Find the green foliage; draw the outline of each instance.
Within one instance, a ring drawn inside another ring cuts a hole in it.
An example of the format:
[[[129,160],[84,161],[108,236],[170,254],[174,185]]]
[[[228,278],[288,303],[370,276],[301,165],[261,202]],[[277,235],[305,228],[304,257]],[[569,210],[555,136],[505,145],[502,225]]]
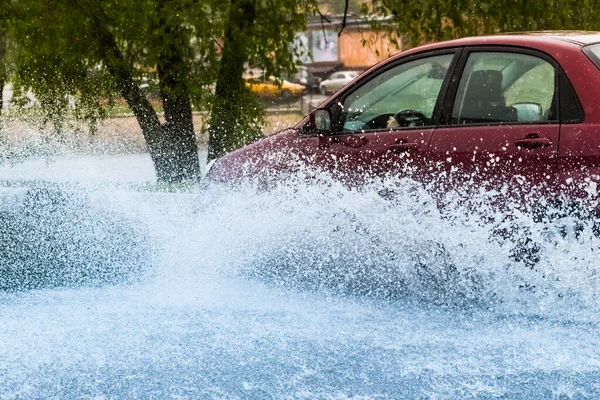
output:
[[[45,120],[53,123],[58,131],[69,117],[94,122],[106,116],[106,105],[112,105],[116,97],[124,97],[130,103],[136,99],[135,93],[126,88],[129,77],[138,85],[145,81],[160,88],[160,95],[175,98],[183,93],[197,110],[208,110],[225,101],[214,96],[214,87],[221,72],[224,39],[232,10],[241,1],[204,0],[58,0],[5,0],[6,6],[0,9],[0,37],[4,29],[12,45],[7,56],[12,62],[11,79],[16,94],[15,102],[27,103],[27,92],[33,92],[44,110]],[[296,32],[304,29],[306,13],[316,8],[316,0],[243,0],[252,5],[254,12],[252,25],[244,31],[242,63],[257,67],[278,78],[296,68],[290,47]],[[227,109],[235,108],[232,119],[237,123],[221,133],[230,137],[227,141],[238,147],[258,137],[264,114],[253,95],[244,90],[240,70],[226,78],[241,83],[223,106]],[[139,125],[149,124],[149,109],[137,104]],[[135,113],[136,104],[129,104]]]
[[[314,4],[312,0],[229,0],[227,27],[223,34],[222,57],[216,83],[215,95],[212,105],[209,132],[209,159],[217,158],[238,147],[256,140],[262,136],[262,124],[264,120],[264,110],[255,97],[245,86],[242,76],[245,64],[262,69],[265,76],[279,78],[286,73],[294,71],[296,66],[294,51],[289,50],[297,32],[305,29],[306,13]]]
[[[192,98],[201,99],[214,78],[214,70],[205,66],[214,64],[217,57],[212,38],[220,30],[218,11],[207,1],[201,3],[185,0],[168,1],[140,0],[134,2],[115,0],[47,0],[21,0],[11,2],[5,23],[12,39],[18,46],[12,55],[15,67],[12,77],[13,87],[23,95],[30,89],[39,100],[48,117],[58,121],[65,116],[70,104],[75,106],[76,116],[93,121],[103,116],[103,105],[118,96],[120,89],[107,67],[105,55],[99,50],[102,46],[98,22],[112,34],[136,81],[141,82],[143,78],[156,81],[156,66],[158,58],[165,50],[181,53],[184,57],[184,67],[178,72],[189,85]],[[167,25],[180,27],[178,41],[164,30]]]
[[[249,64],[265,71],[265,76],[274,76],[278,78],[287,72],[295,71],[296,64],[293,54],[290,50],[290,46],[293,42],[296,33],[305,29],[307,11],[314,2],[308,0],[255,0],[256,19],[246,38]]]
[[[241,91],[233,92],[228,97],[216,97],[213,101],[213,111],[207,129],[219,133],[220,137],[213,147],[219,147],[211,149],[213,158],[219,156],[250,143],[254,142],[263,136],[262,130],[264,125],[265,119],[264,106],[257,100],[255,95],[244,87]]]
[[[598,29],[600,16],[595,12],[600,5],[600,0],[525,0],[521,1],[507,0],[490,0],[482,2],[475,0],[431,0],[415,1],[393,0],[373,0],[370,5],[364,4],[362,13],[372,18],[384,16],[389,17],[393,23],[386,28],[405,34],[410,44],[415,45],[425,42],[451,39],[460,37],[494,33],[545,30],[591,30]],[[375,18],[373,24],[382,29],[387,27]]]
[[[345,10],[347,0],[321,0],[317,2],[317,5],[320,9],[322,13],[332,15],[342,15]],[[359,0],[348,0],[348,14],[358,14],[361,9],[361,5],[368,4]]]

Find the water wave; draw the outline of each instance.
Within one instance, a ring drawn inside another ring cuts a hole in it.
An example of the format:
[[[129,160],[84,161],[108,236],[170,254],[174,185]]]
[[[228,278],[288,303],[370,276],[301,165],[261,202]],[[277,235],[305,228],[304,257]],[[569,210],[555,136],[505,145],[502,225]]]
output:
[[[409,180],[383,179],[353,190],[323,175],[309,180],[300,175],[263,191],[249,185],[232,188],[213,186],[191,194],[141,193],[105,188],[60,188],[58,194],[27,190],[11,194],[13,206],[1,208],[13,221],[0,223],[19,257],[2,248],[0,260],[29,268],[43,267],[57,276],[70,271],[81,277],[94,265],[108,267],[113,280],[72,280],[38,290],[0,293],[0,398],[128,398],[132,397],[323,398],[564,398],[598,398],[599,339],[598,330],[597,240],[592,223],[566,217],[541,219],[516,207],[496,208],[488,191],[442,208],[421,185]],[[130,275],[135,284],[110,286],[105,283],[126,283]]]
[[[95,286],[110,283],[124,283],[138,280],[151,265],[151,245],[141,220],[134,221],[121,210],[104,208],[90,198],[85,189],[51,185],[42,185],[13,192],[15,197],[9,201],[6,197],[0,215],[0,290],[18,290],[47,287],[70,286]]]
[[[197,198],[197,225],[211,234],[195,244],[204,251],[203,262],[213,262],[231,273],[232,268],[245,277],[261,279],[271,284],[382,298],[406,298],[452,306],[491,308],[513,313],[588,315],[598,310],[600,295],[596,257],[600,244],[596,229],[597,220],[570,217],[544,218],[517,207],[498,206],[491,192],[486,192],[448,204],[440,212],[439,203],[421,185],[408,179],[380,179],[360,188],[351,189],[322,175],[316,180],[307,181],[302,174],[264,191],[257,190],[251,185],[234,188],[212,187]]]
[[[0,226],[5,244],[0,251],[2,289],[129,282],[132,278],[180,287],[193,287],[198,281],[249,279],[275,286],[389,300],[400,299],[461,308],[480,307],[510,314],[519,313],[590,318],[600,310],[600,289],[596,256],[600,244],[594,220],[578,220],[572,217],[542,219],[517,207],[499,207],[492,192],[482,191],[468,198],[448,192],[444,209],[420,184],[408,179],[379,179],[359,188],[350,188],[323,174],[309,178],[299,173],[263,191],[250,184],[231,188],[213,184],[194,194],[147,194],[118,191],[71,189],[65,191],[29,190],[22,209],[5,213]]]

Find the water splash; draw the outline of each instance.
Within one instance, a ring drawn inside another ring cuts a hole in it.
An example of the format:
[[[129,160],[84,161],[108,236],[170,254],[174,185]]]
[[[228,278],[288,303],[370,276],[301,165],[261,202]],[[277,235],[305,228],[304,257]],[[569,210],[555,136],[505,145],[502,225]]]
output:
[[[325,183],[307,185],[303,180],[289,181],[266,192],[258,192],[249,187],[226,191],[214,188],[219,194],[203,194],[198,200],[197,224],[207,229],[211,237],[198,239],[198,244],[205,252],[204,257],[221,266],[223,272],[235,267],[235,273],[265,280],[271,284],[333,291],[338,293],[383,298],[409,298],[448,306],[492,308],[510,313],[563,313],[568,316],[579,312],[588,315],[598,310],[599,290],[595,254],[600,244],[591,224],[581,223],[576,233],[565,233],[565,227],[577,224],[569,220],[540,221],[534,216],[515,209],[500,215],[490,206],[488,214],[480,203],[475,214],[469,204],[456,205],[451,211],[440,212],[435,201],[421,186],[410,180],[382,180],[353,191],[328,179]]]
[[[20,190],[4,190],[16,198],[5,202],[5,210],[0,211],[0,236],[2,243],[0,250],[0,290],[19,290],[44,287],[93,285],[132,282],[144,275],[151,265],[151,244],[140,221],[133,221],[118,210],[106,210],[90,200],[84,190],[50,185]]]
[[[250,186],[232,189],[214,186],[195,194],[145,194],[114,190],[75,189],[65,209],[65,222],[78,215],[88,222],[65,232],[90,232],[105,219],[127,228],[140,226],[148,247],[154,268],[131,285],[59,288],[0,294],[0,398],[95,397],[272,398],[362,398],[553,397],[582,398],[600,396],[597,378],[600,367],[600,338],[598,332],[597,238],[588,224],[569,232],[566,221],[541,221],[516,209],[500,215],[492,208],[485,218],[461,203],[442,213],[427,192],[410,180],[383,180],[354,191],[323,176],[308,185],[302,176],[262,192]],[[92,234],[86,244],[98,252],[123,248],[119,234],[101,242]],[[520,238],[536,244],[535,261],[514,254]],[[86,263],[86,252],[73,251],[71,260]]]

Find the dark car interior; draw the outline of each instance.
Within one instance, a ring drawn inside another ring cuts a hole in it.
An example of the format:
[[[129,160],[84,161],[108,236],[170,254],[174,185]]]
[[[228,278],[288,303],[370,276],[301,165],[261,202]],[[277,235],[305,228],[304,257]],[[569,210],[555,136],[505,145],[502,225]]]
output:
[[[459,122],[463,124],[472,123],[482,123],[495,121],[510,122],[518,122],[517,108],[511,106],[507,106],[505,101],[504,92],[502,86],[503,76],[501,71],[491,70],[482,70],[480,71],[474,71],[471,75],[465,92],[462,109],[462,113]]]

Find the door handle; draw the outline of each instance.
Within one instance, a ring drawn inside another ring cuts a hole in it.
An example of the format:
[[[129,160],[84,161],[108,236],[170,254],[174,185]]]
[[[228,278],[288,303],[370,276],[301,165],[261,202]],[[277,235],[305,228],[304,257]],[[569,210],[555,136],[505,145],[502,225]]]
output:
[[[370,141],[366,137],[362,136],[351,136],[342,138],[335,136],[328,138],[329,143],[334,144],[341,144],[348,147],[353,148],[360,148],[366,145]]]
[[[409,152],[418,151],[420,147],[419,143],[411,142],[409,143],[401,143],[393,145],[391,145],[387,147],[388,151],[390,151],[396,153],[404,153]]]
[[[531,133],[526,136],[526,138],[516,140],[515,143],[516,146],[521,148],[532,149],[548,147],[552,145],[551,139],[543,137],[539,137],[539,134],[535,133]]]

